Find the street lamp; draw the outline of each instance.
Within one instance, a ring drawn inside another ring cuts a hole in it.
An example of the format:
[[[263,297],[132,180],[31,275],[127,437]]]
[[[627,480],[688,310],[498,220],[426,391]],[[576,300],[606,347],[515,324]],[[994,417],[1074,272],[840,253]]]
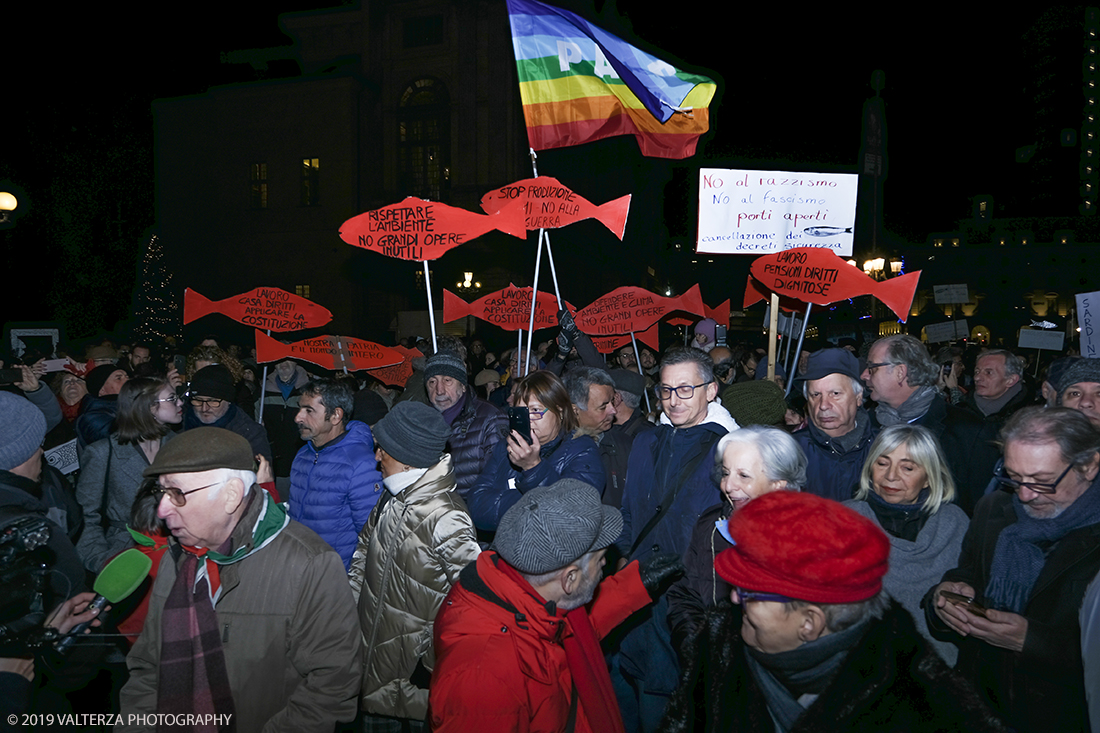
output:
[[[11,213],[17,206],[17,199],[13,194],[6,192],[0,192],[0,223],[5,223],[9,222]]]
[[[473,280],[473,273],[468,271],[464,272],[464,280],[456,284],[457,290],[462,293],[469,294],[478,292],[482,287],[481,283]]]

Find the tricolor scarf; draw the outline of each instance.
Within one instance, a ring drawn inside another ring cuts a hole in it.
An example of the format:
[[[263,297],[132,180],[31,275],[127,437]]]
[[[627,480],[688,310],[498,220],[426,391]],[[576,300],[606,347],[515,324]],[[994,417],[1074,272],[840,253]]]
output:
[[[586,605],[569,611],[554,610],[557,616],[564,617],[572,633],[563,633],[560,640],[563,647],[575,691],[591,730],[609,733],[624,733],[625,730],[608,669],[598,638],[591,623]],[[541,601],[546,603],[516,569],[506,562],[499,562],[496,566],[523,588]]]
[[[176,579],[165,602],[161,621],[162,633],[157,712],[165,715],[161,720],[179,722],[178,714],[192,714],[191,720],[203,720],[203,716],[221,716],[207,719],[225,721],[218,725],[211,724],[186,726],[159,724],[158,731],[177,733],[181,731],[235,731],[234,706],[215,609],[221,591],[219,566],[236,563],[265,547],[287,526],[289,519],[284,509],[265,492],[258,492],[254,486],[246,509],[229,539],[219,550],[183,546]]]

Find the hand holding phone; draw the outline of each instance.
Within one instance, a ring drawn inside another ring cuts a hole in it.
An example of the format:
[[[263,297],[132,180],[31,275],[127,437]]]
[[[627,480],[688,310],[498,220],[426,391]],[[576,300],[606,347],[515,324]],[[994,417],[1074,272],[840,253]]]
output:
[[[940,595],[949,602],[956,606],[964,609],[968,612],[987,619],[987,609],[970,597],[949,591],[941,590]]]

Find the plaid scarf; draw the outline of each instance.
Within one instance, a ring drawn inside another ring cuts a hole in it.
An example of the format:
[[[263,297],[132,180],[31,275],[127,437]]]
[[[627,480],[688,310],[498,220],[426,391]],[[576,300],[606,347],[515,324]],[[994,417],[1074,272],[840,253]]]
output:
[[[228,554],[204,548],[183,547],[182,559],[176,579],[165,602],[162,617],[162,633],[157,712],[163,714],[192,714],[193,719],[219,720],[221,724],[194,724],[188,729],[197,732],[235,732],[235,709],[215,607],[221,592],[219,566],[238,562],[264,547],[279,534],[289,521],[285,511],[265,492],[257,499],[257,488],[253,487],[247,508],[224,548]],[[157,725],[160,733],[180,733],[182,726]],[[161,718],[171,722],[179,719]]]

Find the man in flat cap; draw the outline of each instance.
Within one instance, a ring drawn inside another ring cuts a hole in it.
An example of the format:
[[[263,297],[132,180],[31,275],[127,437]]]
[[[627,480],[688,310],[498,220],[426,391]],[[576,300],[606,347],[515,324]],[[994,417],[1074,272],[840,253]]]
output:
[[[615,406],[616,411],[615,424],[620,426],[632,438],[644,431],[652,429],[657,426],[647,420],[647,409],[642,409],[643,399],[646,388],[646,377],[637,372],[623,369],[612,369],[610,373],[615,384],[616,395]]]
[[[466,567],[445,600],[434,625],[436,661],[429,692],[432,731],[466,731],[573,730],[622,733],[623,725],[599,640],[634,611],[643,607],[683,568],[677,556],[655,556],[644,569],[635,563],[600,583],[605,551],[623,529],[619,510],[602,504],[597,489],[574,479],[566,479],[528,492],[504,514],[496,532],[494,548]]]
[[[152,730],[160,720],[170,720],[186,729],[253,731],[331,731],[336,722],[354,719],[361,678],[362,640],[352,595],[340,557],[311,530],[289,519],[284,510],[256,486],[252,449],[245,438],[226,429],[203,427],[187,431],[164,446],[144,475],[157,481],[159,496],[158,514],[173,535],[156,577],[143,632],[126,659],[131,675],[121,694],[121,711],[126,724],[118,729]]]

